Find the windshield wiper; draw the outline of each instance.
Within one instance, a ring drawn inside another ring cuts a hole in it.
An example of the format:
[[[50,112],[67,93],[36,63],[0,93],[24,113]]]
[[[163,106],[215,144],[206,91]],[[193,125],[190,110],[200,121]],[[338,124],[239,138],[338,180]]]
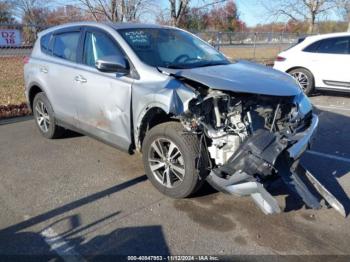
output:
[[[182,66],[174,64],[175,65],[169,65],[165,66],[165,68],[174,69],[186,69],[187,67]]]
[[[221,65],[225,65],[229,64],[229,63],[225,61],[217,62],[209,61],[207,62],[198,64],[196,67],[201,67],[214,66]]]
[[[224,65],[229,64],[229,62],[223,61],[211,61],[203,60],[196,63],[180,64],[169,64],[163,67],[165,67],[171,69],[188,69],[202,67],[213,66],[220,65]]]

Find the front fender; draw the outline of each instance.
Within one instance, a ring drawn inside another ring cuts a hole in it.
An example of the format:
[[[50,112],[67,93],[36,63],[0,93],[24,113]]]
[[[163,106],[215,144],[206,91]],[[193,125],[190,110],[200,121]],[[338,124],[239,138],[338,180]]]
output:
[[[133,113],[133,120],[135,143],[137,146],[139,139],[140,128],[148,111],[155,108],[160,108],[166,115],[178,116],[187,110],[189,101],[196,97],[196,94],[191,89],[187,87],[180,81],[170,76],[167,80],[156,83],[144,84],[140,85],[136,83],[133,87],[132,103]]]

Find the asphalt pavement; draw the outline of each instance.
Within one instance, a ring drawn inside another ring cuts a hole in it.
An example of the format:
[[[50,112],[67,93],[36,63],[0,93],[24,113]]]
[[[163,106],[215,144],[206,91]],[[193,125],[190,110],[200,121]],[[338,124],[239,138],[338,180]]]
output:
[[[350,217],[344,218],[332,209],[311,210],[306,208],[298,198],[292,194],[278,181],[271,188],[285,212],[277,215],[264,215],[249,198],[240,198],[220,193],[206,186],[192,199],[176,200],[165,197],[152,186],[144,174],[140,154],[130,156],[90,138],[72,133],[61,139],[47,140],[40,136],[32,119],[27,118],[22,120],[0,124],[0,256],[15,254],[46,255],[46,259],[61,259],[74,258],[80,260],[90,259],[100,255],[274,255],[350,255]],[[349,214],[350,207],[350,96],[322,94],[311,97],[320,118],[320,125],[313,148],[303,156],[303,164],[339,198]]]

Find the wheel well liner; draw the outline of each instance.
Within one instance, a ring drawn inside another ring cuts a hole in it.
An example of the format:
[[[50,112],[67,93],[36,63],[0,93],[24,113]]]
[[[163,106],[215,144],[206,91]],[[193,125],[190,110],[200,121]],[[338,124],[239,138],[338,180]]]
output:
[[[173,114],[167,114],[165,111],[158,107],[154,107],[149,109],[142,119],[141,123],[139,127],[138,137],[137,139],[139,143],[135,144],[140,145],[140,149],[142,149],[142,144],[146,134],[148,130],[149,130],[155,126],[166,122],[177,121],[177,119],[173,118]]]
[[[43,92],[43,91],[39,86],[35,85],[34,85],[30,87],[29,94],[28,93],[29,104],[32,111],[33,109],[33,105],[34,99],[37,94],[41,92]]]

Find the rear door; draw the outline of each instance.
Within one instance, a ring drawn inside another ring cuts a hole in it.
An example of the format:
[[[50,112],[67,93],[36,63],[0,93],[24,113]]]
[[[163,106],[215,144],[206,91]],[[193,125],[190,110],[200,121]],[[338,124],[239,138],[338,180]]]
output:
[[[316,82],[316,87],[339,88],[350,88],[350,71],[349,67],[350,63],[350,37],[335,37],[331,38],[324,39],[314,44],[318,46],[316,46],[312,56],[312,60],[314,71],[315,78]]]
[[[76,125],[77,114],[76,101],[76,93],[74,87],[75,83],[74,78],[76,74],[76,69],[78,54],[78,48],[81,36],[81,31],[79,27],[73,27],[53,32],[52,39],[52,49],[50,52],[51,57],[48,64],[44,69],[48,76],[48,96],[55,112],[57,118],[69,124]]]
[[[95,67],[95,62],[103,57],[117,55],[125,56],[127,58],[114,38],[106,32],[96,28],[89,27],[84,30],[84,37],[82,47],[83,51],[79,67],[75,73],[76,89],[77,95],[75,101],[77,108],[79,123],[79,127],[88,133],[106,142],[125,150],[129,149],[131,142],[131,87],[134,79],[128,75],[122,75],[114,73],[105,73],[98,71]]]
[[[32,84],[33,78],[37,85],[42,86],[49,97],[50,88],[49,83],[51,78],[49,72],[50,65],[51,61],[52,49],[52,31],[40,37],[39,44],[40,48],[36,48],[37,43],[36,42],[35,47],[31,55],[30,64],[25,65],[24,75],[25,81],[25,85]]]

